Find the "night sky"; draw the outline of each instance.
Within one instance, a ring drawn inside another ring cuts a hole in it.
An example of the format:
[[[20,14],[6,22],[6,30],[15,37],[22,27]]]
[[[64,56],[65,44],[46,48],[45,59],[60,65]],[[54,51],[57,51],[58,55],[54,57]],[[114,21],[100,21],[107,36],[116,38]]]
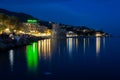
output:
[[[39,20],[54,21],[60,23],[62,23],[72,25],[88,26],[88,27],[96,29],[102,29],[107,32],[118,35],[120,35],[120,0],[0,0],[0,8],[3,8],[11,11],[22,12],[30,14],[37,18],[41,19]]]

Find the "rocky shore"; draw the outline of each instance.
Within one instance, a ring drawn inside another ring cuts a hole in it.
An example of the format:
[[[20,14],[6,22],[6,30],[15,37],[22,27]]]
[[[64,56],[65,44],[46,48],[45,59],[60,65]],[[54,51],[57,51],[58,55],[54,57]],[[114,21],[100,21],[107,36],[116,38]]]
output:
[[[7,35],[0,35],[0,51],[10,50],[8,49],[10,49],[19,47],[27,45],[32,43],[33,42],[40,40],[45,39],[45,38],[33,36],[31,35],[17,35],[13,36]]]

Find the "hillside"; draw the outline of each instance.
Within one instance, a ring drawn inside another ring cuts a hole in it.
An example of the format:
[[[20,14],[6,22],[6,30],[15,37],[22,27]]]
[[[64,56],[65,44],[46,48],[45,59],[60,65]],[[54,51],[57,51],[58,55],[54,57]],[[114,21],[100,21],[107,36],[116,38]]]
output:
[[[18,17],[21,22],[24,22],[28,19],[37,19],[32,16],[24,13],[19,13],[10,11],[3,9],[0,8],[0,13],[3,13],[9,16],[13,16]]]
[[[48,22],[50,21],[46,21],[40,20],[36,18],[31,15],[23,13],[19,13],[10,11],[4,9],[0,9],[0,13],[2,13],[9,16],[14,16],[18,18],[20,22],[25,22],[29,19],[37,19],[39,22],[39,24],[47,27],[50,29],[52,28],[52,24],[50,23]],[[72,31],[80,35],[93,35],[97,32],[104,33],[106,33],[100,30],[96,30],[85,26],[74,26],[70,25],[60,24],[61,28],[65,29],[67,31]],[[52,23],[54,23],[53,21]]]

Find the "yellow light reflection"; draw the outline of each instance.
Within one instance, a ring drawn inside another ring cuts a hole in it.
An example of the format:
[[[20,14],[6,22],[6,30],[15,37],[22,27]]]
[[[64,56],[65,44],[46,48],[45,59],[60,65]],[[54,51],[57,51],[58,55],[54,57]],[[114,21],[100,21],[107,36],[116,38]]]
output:
[[[73,38],[67,38],[67,46],[69,53],[69,54],[71,57],[73,43]]]
[[[96,54],[97,56],[100,52],[100,45],[101,41],[100,43],[100,37],[96,37]]]
[[[90,39],[88,37],[88,48],[90,45]]]
[[[47,57],[47,48],[46,44],[47,44],[46,40],[44,40],[42,48],[43,46],[44,49],[43,50],[45,60]]]
[[[76,38],[76,48],[78,48],[78,38]]]
[[[85,54],[86,48],[86,38],[83,39],[83,44],[84,52]]]
[[[103,46],[105,49],[106,41],[105,37],[103,37],[103,38]]]
[[[10,33],[10,29],[8,28],[6,28],[5,31],[6,33]]]
[[[49,45],[48,50],[49,56],[51,56],[51,39],[49,39],[48,42],[48,47]]]
[[[15,51],[11,50],[9,52],[9,57],[11,69],[12,72],[13,70],[14,58],[14,52]]]
[[[39,47],[38,51],[39,49],[39,55],[43,56],[45,60],[46,59],[51,59],[51,39],[44,39],[46,40],[42,40],[38,42],[39,46],[38,49]]]
[[[39,41],[38,44],[38,46],[39,58],[41,57],[41,41]]]

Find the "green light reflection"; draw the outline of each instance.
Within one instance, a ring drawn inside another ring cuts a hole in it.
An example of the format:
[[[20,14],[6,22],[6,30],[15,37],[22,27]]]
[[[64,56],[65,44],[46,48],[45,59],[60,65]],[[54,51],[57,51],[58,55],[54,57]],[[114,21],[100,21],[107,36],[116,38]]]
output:
[[[38,44],[36,43],[31,44],[33,45],[29,45],[27,46],[27,50],[26,51],[27,55],[26,58],[27,56],[27,61],[28,69],[31,71],[35,71],[36,72],[38,65]]]

